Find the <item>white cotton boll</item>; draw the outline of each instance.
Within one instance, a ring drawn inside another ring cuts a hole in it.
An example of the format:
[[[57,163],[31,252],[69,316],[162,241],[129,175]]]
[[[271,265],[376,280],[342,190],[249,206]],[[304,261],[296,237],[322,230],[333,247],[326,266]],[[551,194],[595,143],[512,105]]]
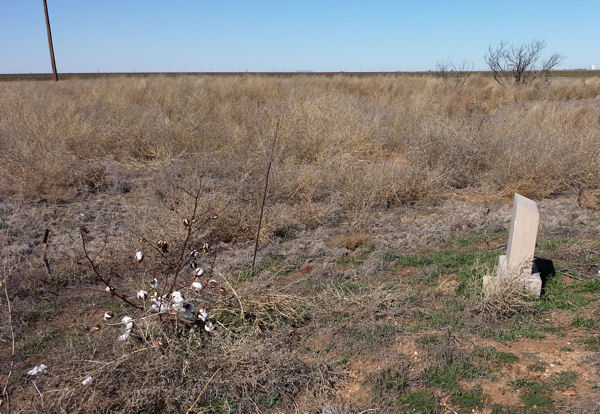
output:
[[[167,310],[167,306],[165,302],[161,300],[155,298],[153,299],[152,300],[153,304],[152,304],[151,308],[153,312],[157,313],[161,312],[165,312]]]
[[[197,277],[200,277],[204,272],[203,268],[199,268],[201,267],[194,269],[193,275]]]
[[[145,300],[147,298],[148,294],[148,292],[144,290],[141,290],[137,292],[137,298],[143,300]]]
[[[154,279],[150,282],[150,287],[154,289],[156,289],[158,286],[158,280],[156,278],[152,278]]]
[[[141,251],[137,251],[139,252],[136,252],[135,257],[138,263],[142,262],[144,258],[144,254]]]
[[[125,341],[129,338],[130,334],[131,333],[127,332],[123,334],[118,337],[118,341]]]
[[[105,289],[106,292],[111,292],[111,288],[108,286],[106,286]]]
[[[174,291],[171,296],[172,298],[173,303],[180,304],[184,302],[184,298],[180,291]]]
[[[193,319],[194,305],[190,303],[184,303],[182,306],[180,311],[182,312],[184,317],[188,319]]]
[[[86,386],[91,383],[92,380],[92,376],[89,376],[83,380],[82,383],[83,386]]]
[[[201,282],[193,282],[192,284],[192,288],[193,288],[197,291],[198,291],[202,290],[203,286]]]
[[[207,332],[210,332],[214,330],[215,329],[215,325],[211,322],[206,320],[204,328]]]
[[[203,322],[206,321],[206,320],[208,316],[208,312],[203,308],[201,309],[200,309],[198,314],[198,318],[202,320]]]
[[[124,316],[122,319],[122,324],[121,329],[127,332],[129,332],[132,330],[133,326],[133,322],[132,318],[128,316]]]
[[[27,373],[27,375],[33,376],[44,372],[47,368],[48,367],[44,364],[39,364],[41,365],[36,366]]]
[[[108,311],[104,313],[103,319],[106,321],[107,321],[113,318],[114,317],[114,313],[112,311]]]

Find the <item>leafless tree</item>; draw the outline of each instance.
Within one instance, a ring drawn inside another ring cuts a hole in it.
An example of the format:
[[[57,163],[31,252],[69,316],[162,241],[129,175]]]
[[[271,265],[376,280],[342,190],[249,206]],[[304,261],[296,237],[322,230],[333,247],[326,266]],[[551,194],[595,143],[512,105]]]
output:
[[[459,65],[455,65],[450,59],[443,61],[438,61],[436,65],[436,75],[440,78],[447,82],[454,81],[454,85],[458,87],[464,85],[464,84],[471,74],[473,69],[473,65],[465,61]]]
[[[503,41],[494,48],[490,46],[488,52],[484,58],[492,73],[495,80],[500,84],[504,86],[511,83],[518,85],[534,84],[539,85],[550,82],[550,72],[559,64],[563,57],[559,54],[555,53],[545,59],[542,59],[542,53],[546,46],[546,42],[542,40],[533,40],[530,42],[517,46],[511,43]]]

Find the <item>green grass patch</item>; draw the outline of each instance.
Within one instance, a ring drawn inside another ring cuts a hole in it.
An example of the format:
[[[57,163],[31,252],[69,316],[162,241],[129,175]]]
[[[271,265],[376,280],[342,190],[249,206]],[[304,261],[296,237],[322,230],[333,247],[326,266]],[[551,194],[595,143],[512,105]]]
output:
[[[440,388],[445,391],[456,392],[460,391],[459,381],[464,380],[470,380],[479,377],[484,376],[488,371],[487,367],[474,365],[464,361],[453,363],[446,367],[435,367],[430,369],[426,372],[425,377],[430,384]]]
[[[365,256],[360,255],[356,256],[352,255],[347,255],[336,258],[336,264],[343,266],[359,266],[363,264],[367,259],[367,257]]]
[[[57,339],[56,334],[53,330],[52,332],[42,334],[30,339],[23,344],[22,351],[23,355],[28,356],[39,356],[43,355],[52,348],[54,341]]]
[[[491,413],[492,414],[518,414],[521,412],[518,408],[509,406],[508,405],[498,404],[494,404],[490,407]]]
[[[364,283],[346,282],[334,282],[333,285],[334,288],[344,294],[355,294],[366,291],[370,287]]]
[[[459,407],[459,412],[467,414],[468,413],[472,413],[475,409],[479,408],[480,409],[486,406],[489,402],[489,398],[483,394],[483,390],[481,386],[475,386],[470,390],[465,392],[461,392],[453,398],[453,402]]]
[[[262,272],[266,271],[276,275],[284,275],[292,273],[296,270],[296,267],[288,264],[285,264],[286,256],[280,255],[266,257],[257,264],[254,270],[250,268],[240,271],[238,278],[239,281],[249,281]]]
[[[550,382],[555,388],[563,391],[567,389],[573,388],[574,384],[578,377],[577,373],[570,371],[563,371],[553,374],[550,378]]]
[[[600,351],[600,336],[595,336],[597,337],[591,337],[579,339],[576,342],[584,344],[585,350],[588,351],[596,352]]]
[[[202,412],[218,414],[228,414],[230,413],[235,414],[239,413],[238,403],[232,398],[221,399],[217,399],[210,397],[206,397],[208,398],[197,407],[200,408],[199,412]]]
[[[597,328],[597,323],[593,319],[585,318],[581,316],[578,315],[573,318],[570,324],[571,327],[587,329],[593,329]]]
[[[481,347],[476,350],[476,355],[488,361],[503,364],[511,364],[520,360],[516,355],[510,353],[506,353],[498,351],[495,347],[491,346]]]
[[[437,399],[431,391],[425,390],[412,392],[398,398],[397,403],[400,406],[404,407],[406,413],[415,414],[426,414],[435,413],[437,410]]]
[[[424,345],[435,344],[439,342],[439,339],[434,335],[424,335],[417,339],[417,342]]]
[[[546,371],[546,364],[540,363],[536,363],[528,366],[528,370],[532,372],[542,372],[542,373]]]
[[[380,400],[385,400],[386,395],[397,395],[403,393],[409,386],[410,382],[406,372],[400,370],[389,368],[390,369],[385,369],[375,374],[374,378],[370,378],[368,382],[372,382],[372,390],[374,397]]]
[[[536,245],[536,250],[539,252],[549,252],[547,253],[555,252],[559,247],[563,248],[572,241],[568,239],[557,239],[553,240],[539,240]]]
[[[424,250],[411,255],[398,255],[393,252],[389,252],[384,255],[384,261],[388,262],[392,262],[401,267],[415,267],[424,269],[420,277],[420,281],[430,285],[437,281],[438,277],[442,274],[447,273],[456,273],[458,277],[457,293],[464,294],[470,285],[473,278],[480,282],[481,279],[486,272],[481,270],[482,266],[488,269],[494,265],[497,260],[498,252],[471,252],[460,250],[446,250],[438,251]]]
[[[540,328],[539,326],[539,331],[546,333],[551,333],[557,335],[558,337],[562,337],[566,336],[566,333],[564,328],[555,326],[541,326]]]
[[[464,323],[459,316],[445,311],[441,311],[434,313],[430,314],[422,311],[418,311],[413,314],[415,318],[426,322],[427,327],[435,328],[450,327],[456,329],[462,327]]]
[[[273,392],[275,393],[270,393],[259,395],[258,400],[261,405],[266,408],[276,408],[281,405],[282,399],[281,395],[277,392]]]
[[[547,311],[557,309],[569,310],[573,311],[590,303],[593,299],[585,297],[576,292],[575,288],[567,286],[561,278],[557,277],[552,277],[547,283],[545,287],[545,293],[538,304],[538,309],[542,311]]]
[[[575,288],[573,289],[577,292],[582,293],[600,293],[600,278],[593,278],[595,279],[587,280],[582,283],[577,284]]]
[[[527,379],[518,379],[510,381],[509,385],[516,389],[522,389],[525,391],[519,396],[526,409],[532,412],[546,412],[551,411],[553,407],[553,403],[550,397],[551,395],[552,389],[548,384],[535,382]]]
[[[480,333],[482,337],[496,340],[500,342],[511,342],[522,337],[530,339],[542,339],[546,336],[539,332],[539,327],[533,324],[526,319],[522,319],[511,323],[503,327],[489,328]]]

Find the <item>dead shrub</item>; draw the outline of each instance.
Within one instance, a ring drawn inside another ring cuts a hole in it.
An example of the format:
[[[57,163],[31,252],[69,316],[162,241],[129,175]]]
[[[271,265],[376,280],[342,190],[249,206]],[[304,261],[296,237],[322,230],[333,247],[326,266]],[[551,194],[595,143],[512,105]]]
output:
[[[530,313],[534,312],[536,307],[537,299],[527,288],[526,282],[523,280],[522,273],[518,269],[500,277],[495,274],[489,276],[489,281],[483,292],[482,296],[478,300],[478,310],[489,316],[502,319],[509,318],[517,314]]]
[[[344,232],[334,237],[334,242],[349,250],[355,250],[360,247],[367,244],[371,241],[371,235],[364,233],[348,232]]]

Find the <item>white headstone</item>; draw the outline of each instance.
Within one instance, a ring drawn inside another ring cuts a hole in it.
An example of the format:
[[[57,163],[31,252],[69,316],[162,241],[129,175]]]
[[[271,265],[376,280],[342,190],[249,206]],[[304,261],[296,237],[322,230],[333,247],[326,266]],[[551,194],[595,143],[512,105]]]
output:
[[[535,295],[540,296],[541,292],[542,282],[539,273],[532,274],[532,269],[539,222],[539,213],[535,202],[519,194],[515,193],[506,255],[500,255],[496,277],[503,278],[509,276],[522,278],[524,283],[525,288]],[[484,278],[484,289],[490,281],[488,277]]]

